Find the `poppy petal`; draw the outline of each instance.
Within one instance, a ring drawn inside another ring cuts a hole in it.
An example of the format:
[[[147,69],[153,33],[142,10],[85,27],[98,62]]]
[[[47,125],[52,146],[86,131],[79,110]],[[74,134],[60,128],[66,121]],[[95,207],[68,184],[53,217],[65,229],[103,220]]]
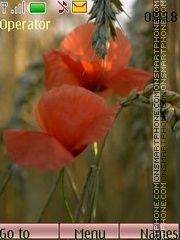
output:
[[[103,99],[99,96],[81,87],[77,87],[65,85],[59,88],[54,88],[43,95],[38,104],[35,111],[36,119],[39,125],[44,131],[57,139],[71,152],[73,151],[74,147],[84,144],[98,140],[104,136],[111,126],[115,110],[106,106]],[[94,129],[91,134],[92,126],[97,126],[93,128],[100,128],[101,130],[95,132]],[[89,134],[85,134],[88,130]],[[101,119],[103,115],[105,117],[102,119]]]
[[[142,90],[143,90],[149,79],[150,80],[153,76],[153,75],[147,71],[136,68],[126,68],[122,70],[121,70],[115,78],[108,82],[108,86],[112,88],[114,91],[118,93],[122,96],[126,96],[135,88],[136,88],[141,91]]]
[[[91,45],[91,38],[94,27],[94,24],[90,23],[86,24],[83,24],[74,29],[62,42],[60,45],[60,49],[61,55],[66,64],[67,64],[73,73],[79,79],[80,83],[81,86],[86,88],[92,91],[94,91],[102,76],[103,71],[101,66],[101,62],[96,55],[94,50]]]
[[[131,45],[128,39],[119,28],[116,28],[117,39],[115,40],[111,40],[110,43],[110,48],[107,55],[105,59],[105,69],[106,67],[105,75],[106,79],[110,79],[114,77],[119,71],[119,70],[124,68],[127,66],[132,53],[132,50]]]
[[[95,53],[94,50],[91,45],[91,38],[93,31],[94,28],[94,24],[92,23],[88,23],[86,24],[82,24],[77,27],[67,35],[67,36],[62,42],[60,45],[60,49],[63,50],[64,50],[72,54],[73,57],[81,56],[85,61],[85,59],[88,60],[92,58]]]
[[[96,88],[100,82],[102,78],[103,74],[103,70],[100,64],[99,60],[97,60],[91,59],[93,60],[88,59],[87,61],[83,60],[80,58],[73,58],[72,54],[68,52],[68,53],[64,51],[65,52],[61,52],[61,55],[63,59],[68,66],[71,70],[73,74],[77,77],[80,84],[80,86],[81,86],[91,91],[95,91]]]
[[[91,45],[91,39],[94,29],[94,24],[92,23],[88,23],[86,24],[82,24],[74,29],[62,42],[60,45],[60,50],[62,51],[66,51],[67,54],[71,55],[74,60],[78,60],[78,58],[85,61],[85,60],[90,61],[90,59],[98,60],[100,62],[98,58],[95,54],[95,52],[92,46]],[[111,40],[110,43],[110,48],[106,57],[106,65],[108,72],[110,68],[115,67],[118,69],[126,66],[131,56],[131,46],[127,38],[122,32],[119,28],[116,29],[117,39],[115,40]]]
[[[115,41],[113,40],[110,41],[110,47],[107,55],[105,60],[99,60],[94,50],[91,45],[91,38],[93,33],[94,25],[92,22],[87,24],[83,24],[74,29],[63,41],[60,46],[60,51],[64,60],[69,67],[76,76],[81,79],[81,86],[93,91],[95,88],[104,77],[104,82],[109,79],[115,76],[120,69],[125,67],[128,63],[129,59],[131,55],[131,46],[127,38],[120,29],[117,29],[117,38]]]
[[[13,130],[5,130],[3,136],[5,144],[10,155],[13,161],[14,161],[18,164],[23,165],[29,165],[38,167],[44,169],[51,169],[62,168],[68,165],[74,158],[56,139],[43,133],[33,131]]]
[[[95,141],[101,140],[105,135],[112,125],[113,122],[119,106],[119,103],[117,103],[111,108],[106,108],[106,110],[93,121],[89,127],[83,133],[81,137],[75,146],[74,149],[81,149],[82,146],[87,145],[94,142]]]
[[[45,72],[45,84],[46,90],[48,90],[54,87],[58,87],[65,83],[71,85],[79,85],[78,80],[71,70],[69,68],[65,63],[61,56],[61,55],[58,50],[54,50],[47,54],[44,54]]]

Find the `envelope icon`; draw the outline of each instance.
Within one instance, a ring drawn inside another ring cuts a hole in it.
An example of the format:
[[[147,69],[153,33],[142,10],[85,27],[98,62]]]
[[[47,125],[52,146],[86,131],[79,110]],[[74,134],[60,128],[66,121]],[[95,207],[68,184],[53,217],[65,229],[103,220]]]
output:
[[[81,13],[87,13],[87,1],[72,1],[72,13],[78,13],[76,14]]]

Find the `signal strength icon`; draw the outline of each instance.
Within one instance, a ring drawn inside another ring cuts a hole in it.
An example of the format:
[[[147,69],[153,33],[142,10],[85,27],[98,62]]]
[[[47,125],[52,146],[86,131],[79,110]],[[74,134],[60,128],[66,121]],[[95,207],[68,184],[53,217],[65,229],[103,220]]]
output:
[[[8,2],[0,2],[0,6],[2,7],[2,13],[5,14],[6,14],[6,9],[8,6]]]
[[[18,6],[13,7],[15,8],[11,10],[11,14],[25,14],[25,1],[22,1],[22,3],[17,5]]]

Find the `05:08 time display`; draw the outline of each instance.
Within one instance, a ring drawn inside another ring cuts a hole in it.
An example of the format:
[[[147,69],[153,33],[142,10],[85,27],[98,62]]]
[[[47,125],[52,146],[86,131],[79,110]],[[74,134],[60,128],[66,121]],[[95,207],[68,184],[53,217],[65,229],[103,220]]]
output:
[[[145,12],[144,18],[146,22],[160,22],[158,21],[163,22],[177,22],[178,20],[178,14],[175,12],[159,12],[154,11],[150,12]]]

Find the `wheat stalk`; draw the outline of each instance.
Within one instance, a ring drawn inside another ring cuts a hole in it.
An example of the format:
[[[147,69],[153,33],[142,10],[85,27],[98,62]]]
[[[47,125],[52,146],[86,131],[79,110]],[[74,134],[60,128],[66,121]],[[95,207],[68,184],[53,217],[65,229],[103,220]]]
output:
[[[177,93],[173,91],[167,90],[163,90],[165,91],[161,91],[160,103],[161,109],[160,107],[161,116],[165,121],[169,123],[172,129],[175,133],[177,140],[180,141],[180,95]],[[144,91],[138,92],[135,90],[130,93],[129,96],[122,101],[121,104],[124,108],[134,103],[146,104],[150,104],[153,105],[153,84],[150,84],[145,87]]]
[[[104,58],[106,55],[108,51],[109,47],[109,43],[111,38],[115,40],[116,38],[116,31],[115,27],[116,15],[117,14],[124,11],[122,7],[122,3],[118,0],[94,0],[94,3],[90,12],[88,13],[90,14],[89,21],[93,19],[95,19],[95,28],[91,41],[96,53],[99,57],[100,58]]]

